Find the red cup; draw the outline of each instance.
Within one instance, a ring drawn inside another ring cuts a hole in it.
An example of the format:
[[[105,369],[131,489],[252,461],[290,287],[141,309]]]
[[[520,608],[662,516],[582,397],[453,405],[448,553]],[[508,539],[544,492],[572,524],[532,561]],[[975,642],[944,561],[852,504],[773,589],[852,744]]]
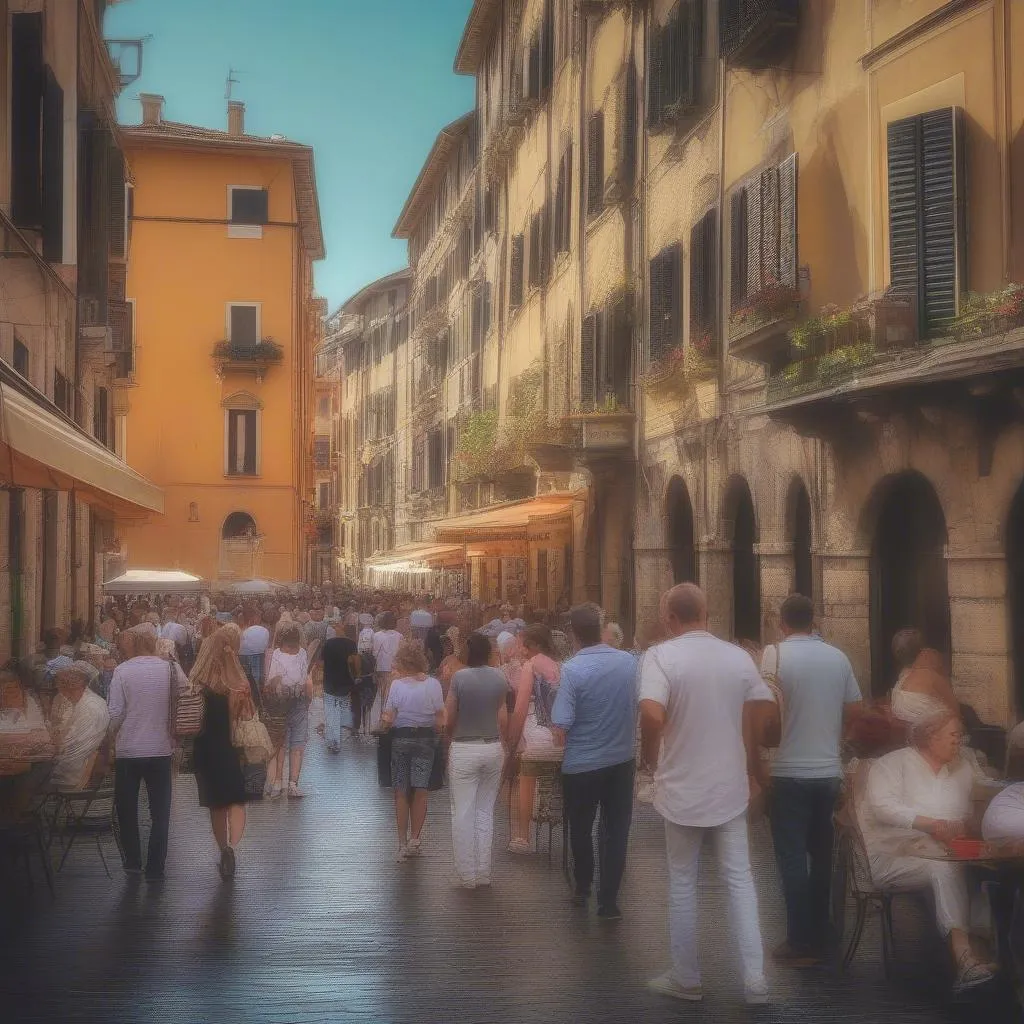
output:
[[[950,850],[956,857],[963,858],[980,858],[984,853],[985,845],[982,840],[964,837],[959,837],[952,840],[950,844]]]

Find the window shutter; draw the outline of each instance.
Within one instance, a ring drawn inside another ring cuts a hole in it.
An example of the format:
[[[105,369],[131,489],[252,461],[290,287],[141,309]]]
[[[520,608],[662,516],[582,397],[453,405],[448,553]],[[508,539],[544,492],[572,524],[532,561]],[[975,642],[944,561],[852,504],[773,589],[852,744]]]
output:
[[[552,268],[552,229],[551,206],[550,201],[546,201],[541,211],[540,273],[541,284],[546,284],[550,279]]]
[[[11,17],[11,218],[20,226],[39,227],[43,217],[41,182],[42,177],[41,118],[44,90],[43,38],[43,17],[41,13],[12,13]]]
[[[491,302],[491,285],[489,281],[485,281],[483,285],[483,302],[482,306],[483,312],[483,331],[482,335],[485,339],[490,328],[492,311]]]
[[[472,229],[472,253],[476,254],[481,247],[483,234],[483,210],[484,196],[482,191],[478,188],[475,195]]]
[[[122,259],[126,257],[126,173],[124,155],[115,143],[109,150],[110,162],[110,178],[109,182],[110,196],[109,212],[110,230],[110,253],[112,257]]]
[[[622,132],[623,136],[622,167],[624,181],[632,184],[635,179],[637,156],[637,92],[636,69],[632,55],[627,62],[625,75]]]
[[[595,332],[596,368],[596,386],[594,396],[594,402],[595,406],[599,405],[610,391],[612,379],[613,367],[612,347],[613,339],[609,315],[606,309],[600,309],[594,313],[596,328]]]
[[[655,22],[652,17],[647,49],[648,69],[647,115],[648,127],[656,127],[660,125],[663,117],[664,98],[663,91],[664,66],[663,57],[663,35],[666,29]]]
[[[566,156],[564,153],[560,160],[555,194],[554,209],[554,250],[555,254],[563,252],[563,234],[564,212],[566,200],[566,181],[565,170]]]
[[[539,34],[535,34],[531,40],[528,55],[527,80],[527,98],[535,101],[539,100],[541,91],[541,42]]]
[[[489,185],[484,192],[484,231],[489,233],[494,231],[495,227],[495,206],[492,188]]]
[[[628,407],[630,403],[630,387],[632,356],[632,319],[629,304],[626,299],[620,299],[613,308],[611,318],[610,343],[607,347],[610,353],[610,363],[608,377],[608,395],[614,398],[620,406]]]
[[[63,92],[51,68],[46,67],[43,104],[42,141],[42,253],[44,258],[56,262],[63,262],[63,203],[64,181]]]
[[[761,262],[760,281],[762,287],[780,280],[779,269],[780,239],[779,235],[780,211],[779,177],[777,168],[772,167],[763,171],[761,175]]]
[[[537,211],[531,219],[529,239],[529,268],[528,279],[530,287],[538,287],[541,282],[541,244],[542,222],[541,212]]]
[[[97,303],[97,316],[101,322],[106,322],[109,269],[109,150],[113,143],[111,133],[97,126],[85,134],[84,139],[88,147],[88,161],[91,174],[88,213],[88,222],[85,234],[86,255],[84,268],[80,266],[79,275],[84,278],[85,294]]]
[[[245,447],[244,470],[246,474],[254,475],[257,470],[256,460],[257,448],[257,413],[253,411],[246,411],[241,414],[244,422],[244,441]]]
[[[551,87],[553,83],[554,65],[554,41],[555,31],[554,4],[553,0],[545,0],[541,33],[541,66],[540,87],[542,93],[546,93]]]
[[[762,254],[762,198],[761,193],[762,179],[759,174],[746,187],[746,207],[747,281],[745,298],[759,293],[763,283],[761,258]]]
[[[747,232],[747,195],[746,188],[736,188],[731,197],[730,207],[730,307],[733,312],[741,307],[746,296],[748,279],[747,260],[748,255]]]
[[[478,351],[482,345],[483,333],[483,288],[478,284],[473,290],[472,297],[471,338],[471,351]]]
[[[680,289],[681,257],[679,243],[666,248],[650,262],[650,313],[649,354],[651,360],[657,360],[672,348],[679,344],[680,306],[679,297]]]
[[[241,414],[237,411],[231,409],[228,413],[228,474],[237,474],[240,470],[238,456],[238,446],[239,418]]]
[[[604,125],[603,112],[597,111],[590,115],[588,135],[588,175],[587,208],[588,215],[593,216],[603,210],[604,200]]]
[[[893,289],[911,299],[917,304],[919,320],[923,319],[923,277],[920,271],[921,258],[922,202],[920,151],[921,122],[918,116],[890,123],[887,128],[888,195],[889,217],[890,282]]]
[[[511,243],[510,292],[510,308],[517,308],[521,306],[523,301],[524,243],[523,233],[513,236]]]
[[[580,376],[580,398],[581,408],[584,412],[593,408],[596,390],[598,327],[598,316],[592,313],[584,318],[582,326],[581,343]]]
[[[717,270],[715,256],[717,228],[717,208],[706,213],[694,227],[691,233],[690,270],[690,345],[706,355],[714,353],[717,337]]]
[[[948,108],[921,115],[923,238],[922,250],[924,287],[924,328],[930,334],[941,331],[957,313],[959,296],[966,284],[964,249],[964,128],[962,112],[959,108]]]
[[[779,277],[782,284],[796,289],[798,281],[798,155],[794,153],[781,162],[778,169],[780,237],[779,248]]]

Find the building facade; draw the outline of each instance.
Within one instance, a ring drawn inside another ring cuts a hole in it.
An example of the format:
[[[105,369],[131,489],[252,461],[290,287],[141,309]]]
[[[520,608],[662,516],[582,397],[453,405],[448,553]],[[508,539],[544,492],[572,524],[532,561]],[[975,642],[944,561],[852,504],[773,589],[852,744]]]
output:
[[[813,597],[823,633],[848,651],[865,692],[884,693],[895,681],[889,646],[896,629],[916,624],[949,656],[958,691],[989,722],[1011,721],[1024,710],[1024,290],[1024,220],[1019,213],[1024,84],[1009,55],[1024,42],[1024,9],[1009,0],[870,0],[865,4],[821,4],[800,0],[474,0],[454,68],[476,77],[476,115],[442,131],[395,232],[409,239],[414,291],[408,390],[399,394],[397,444],[407,446],[414,468],[396,471],[395,486],[425,499],[397,505],[395,563],[432,566],[461,546],[475,597],[522,596],[535,607],[551,607],[559,597],[598,600],[644,641],[656,623],[659,595],[676,580],[697,580],[708,590],[712,628],[728,638],[774,641],[780,600],[795,588]],[[453,340],[462,304],[453,290],[440,318],[433,307],[453,278],[440,270],[454,250],[459,279],[481,301],[469,300],[468,342]],[[473,174],[462,176],[453,136],[464,130],[475,151]],[[472,400],[452,406],[466,366]],[[445,486],[429,470],[439,446]],[[458,254],[468,225],[468,267]]]
[[[59,0],[1,0],[0,9],[0,352],[0,660],[32,653],[44,630],[94,618],[103,579],[119,570],[119,541],[126,524],[162,513],[163,492],[124,463],[115,441],[116,384],[131,370],[131,338],[125,298],[125,264],[127,253],[125,162],[113,107],[121,80],[101,35],[106,3]]]
[[[142,124],[121,129],[133,179],[128,294],[134,312],[135,366],[117,411],[122,448],[130,465],[159,482],[167,494],[165,516],[132,529],[125,539],[133,567],[180,567],[215,582],[266,576],[287,583],[310,575],[315,538],[313,360],[323,321],[323,305],[313,292],[313,263],[324,256],[312,149],[276,136],[268,139],[245,133],[243,104],[229,102],[227,132],[166,121],[162,96],[144,95]]]

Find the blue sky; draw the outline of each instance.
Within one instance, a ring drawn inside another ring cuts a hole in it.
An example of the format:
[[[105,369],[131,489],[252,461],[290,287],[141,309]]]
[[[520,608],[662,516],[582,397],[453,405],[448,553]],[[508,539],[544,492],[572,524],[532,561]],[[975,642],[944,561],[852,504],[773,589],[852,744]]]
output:
[[[236,70],[232,96],[246,103],[246,130],[261,135],[280,134],[315,147],[318,186],[328,256],[317,268],[317,288],[332,310],[365,284],[407,263],[406,244],[391,238],[392,228],[439,129],[473,107],[473,79],[453,74],[452,62],[473,0],[195,0],[129,0],[109,9],[105,26],[107,38],[145,38],[142,77],[122,93],[118,115],[125,124],[140,121],[139,91],[163,94],[166,118],[216,128],[226,128],[225,86],[229,68]]]

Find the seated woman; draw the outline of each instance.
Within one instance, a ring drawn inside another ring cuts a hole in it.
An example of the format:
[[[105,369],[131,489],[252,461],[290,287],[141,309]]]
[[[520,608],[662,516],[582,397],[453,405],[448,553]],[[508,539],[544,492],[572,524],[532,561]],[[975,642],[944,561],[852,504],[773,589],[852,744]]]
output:
[[[30,692],[14,668],[9,667],[0,672],[0,775],[12,775],[20,773],[28,769],[27,760],[44,756],[53,750],[52,740],[40,704]]]
[[[912,729],[919,721],[932,717],[945,708],[957,713],[959,705],[945,670],[944,659],[938,651],[925,647],[924,637],[920,630],[911,628],[898,631],[892,641],[893,653],[900,672],[890,696],[893,717]]]
[[[956,714],[947,707],[918,722],[911,731],[911,746],[884,755],[871,766],[858,814],[873,879],[878,886],[929,886],[934,894],[937,923],[943,935],[948,937],[956,969],[956,991],[961,992],[992,980],[994,967],[981,961],[972,951],[969,939],[969,900],[963,866],[916,854],[938,853],[955,838],[964,834],[970,811],[974,775],[971,765],[961,757],[962,726]]]
[[[88,663],[77,662],[71,667],[57,672],[56,681],[59,696],[53,707],[52,726],[54,739],[57,750],[50,783],[53,788],[63,792],[79,791],[88,783],[96,756],[108,730],[110,719],[107,702],[89,687]]]
[[[509,730],[509,751],[518,752],[522,760],[561,760],[564,750],[556,740],[551,728],[551,710],[560,679],[560,669],[551,637],[551,631],[545,626],[536,624],[529,627],[519,636],[524,660],[516,686],[516,697]],[[533,851],[530,836],[537,783],[533,777],[520,775],[518,809],[514,817],[509,852],[528,853]]]

